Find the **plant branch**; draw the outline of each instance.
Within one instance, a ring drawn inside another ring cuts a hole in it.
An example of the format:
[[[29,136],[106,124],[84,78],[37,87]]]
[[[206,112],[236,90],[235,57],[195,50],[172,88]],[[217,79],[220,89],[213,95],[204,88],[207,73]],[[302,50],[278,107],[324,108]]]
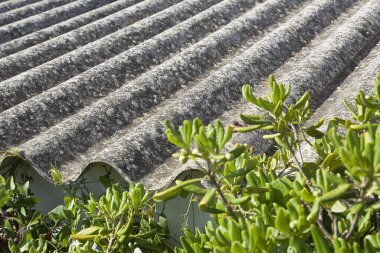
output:
[[[108,253],[112,251],[112,247],[114,240],[114,236],[112,236],[109,242],[107,249],[107,253]]]
[[[237,220],[238,222],[238,218],[237,216],[234,212],[230,204],[226,198],[224,194],[221,189],[221,188],[214,175],[212,175],[212,171],[210,169],[207,174],[211,183],[213,184],[215,188],[222,200],[225,205],[230,216],[234,218],[236,222]]]
[[[301,160],[302,165],[303,163],[303,158],[301,150],[299,144],[301,141],[298,134],[298,131],[293,124],[290,124],[291,127],[293,131],[295,140],[296,141],[298,153]]]
[[[354,232],[355,228],[357,227],[360,216],[363,208],[356,213],[352,222],[350,225],[350,227],[341,235],[346,239],[347,239],[351,237]],[[364,197],[366,185],[364,189],[363,187],[360,191],[360,198],[364,203]]]
[[[324,209],[321,209],[319,213],[319,216],[317,220],[317,223],[319,227],[324,234],[330,241],[332,244],[333,242],[333,240],[331,234],[327,230],[324,225],[323,223],[322,214],[322,210]]]
[[[305,177],[308,182],[310,181],[308,179],[302,168],[302,166],[298,160],[295,153],[293,149],[290,145],[290,144],[286,138],[284,138],[285,140],[285,142],[292,156],[292,157],[294,160],[300,173]]]
[[[338,237],[338,219],[336,215],[335,214],[331,214],[333,223],[332,226],[333,224],[333,233],[335,237]]]

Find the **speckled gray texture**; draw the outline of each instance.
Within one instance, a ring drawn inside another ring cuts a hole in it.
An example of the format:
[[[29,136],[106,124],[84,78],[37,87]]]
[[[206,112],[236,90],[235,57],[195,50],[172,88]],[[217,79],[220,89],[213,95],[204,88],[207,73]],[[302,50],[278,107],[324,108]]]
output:
[[[96,65],[101,63],[105,60],[120,53],[179,23],[215,4],[219,0],[199,0],[195,1],[191,0],[187,0],[162,11],[152,16],[135,23],[114,33],[53,60],[15,77],[0,83],[0,106],[2,110],[6,109],[21,102],[27,98],[46,90]],[[224,4],[214,11],[210,10],[211,15],[203,15],[199,18],[198,16],[184,23],[188,29],[192,28],[192,33],[188,33],[185,38],[187,41],[181,40],[183,46],[185,42],[189,43],[193,40],[203,35],[208,31],[214,30],[218,27],[225,23],[245,6],[250,5],[251,0],[244,0],[238,4],[230,3]],[[125,74],[117,62],[124,58],[124,55],[119,55],[112,60],[102,65],[106,65],[110,69],[119,68],[118,75],[119,82],[112,85],[114,86],[123,82]],[[99,68],[95,68],[91,70],[91,78],[102,75],[103,70]],[[167,50],[162,50],[162,54],[168,54],[173,52],[177,47],[173,45],[169,45]],[[145,62],[137,60],[138,65],[147,64],[154,59],[151,54]],[[124,68],[127,66],[131,68],[136,66],[131,66],[130,61],[123,60]],[[154,60],[158,63],[160,54],[158,52]],[[224,18],[226,12],[229,12],[230,18]],[[163,40],[169,40],[161,35],[158,38],[164,37]],[[153,43],[155,47],[159,46],[157,43]],[[140,51],[138,58],[142,58]],[[171,34],[171,38],[176,37]],[[136,70],[142,70],[140,67]],[[91,85],[95,84],[91,81]]]
[[[0,44],[0,58],[7,56],[50,39],[85,25],[90,23],[126,8],[141,1],[142,0],[118,0],[107,5],[91,11],[85,13],[54,25],[21,37],[16,39],[17,34],[14,34],[12,40],[6,43]],[[2,29],[0,27],[0,32]]]
[[[18,8],[22,7],[29,4],[35,3],[42,0],[13,0],[11,1],[3,0],[1,1],[0,2],[0,13],[2,13]]]
[[[367,94],[374,94],[374,81],[376,77],[380,72],[380,42],[376,47],[372,49],[368,56],[360,62],[360,63],[355,69],[342,83],[316,110],[306,124],[312,124],[321,118],[325,118],[325,122],[320,129],[324,131],[327,127],[327,122],[334,117],[347,118],[352,118],[352,115],[343,103],[344,99],[350,103],[353,103],[359,90],[363,90]],[[303,159],[307,161],[315,158],[315,151],[308,145],[302,145],[301,147],[303,151]]]
[[[182,171],[187,170],[169,158],[174,148],[166,141],[161,123],[166,118],[171,118],[177,124],[184,119],[199,116],[208,122],[222,115],[235,106],[240,99],[240,86],[245,83],[256,83],[300,54],[303,48],[310,47],[311,51],[292,65],[281,78],[294,84],[292,98],[309,88],[315,95],[321,94],[325,88],[338,79],[340,74],[367,48],[380,39],[380,3],[376,0],[369,1],[359,0],[335,1],[269,0],[259,4],[241,0],[227,0],[220,3],[213,2],[197,15],[201,10],[189,13],[186,21],[173,14],[177,19],[155,34],[149,35],[148,22],[143,20],[112,34],[27,71],[0,83],[0,103],[5,110],[0,115],[0,148],[17,147],[25,160],[47,179],[51,164],[56,164],[63,174],[65,180],[74,180],[92,163],[102,162],[112,166],[127,180],[142,181],[149,189],[158,189],[168,185]],[[156,20],[164,13],[180,13],[178,6],[185,9],[188,3],[184,2],[173,6],[147,19]],[[343,23],[335,22],[341,14],[347,12],[351,14]],[[55,78],[53,73],[59,73],[60,68],[65,70]],[[118,40],[126,44],[119,49]],[[28,75],[37,85],[27,81]],[[248,139],[253,141],[259,135]],[[135,37],[136,43],[130,42]],[[228,123],[228,116],[223,120]]]
[[[3,13],[0,16],[0,26],[2,26],[16,21],[21,19],[26,18],[51,9],[60,6],[76,1],[77,0],[46,0],[38,2],[32,4]],[[0,42],[4,42],[2,38],[0,38]]]
[[[35,15],[7,25],[0,28],[0,42],[5,42],[25,35],[71,18],[94,9],[110,3],[116,0],[77,0],[77,1],[58,7],[42,13],[39,15]]]
[[[222,68],[193,88],[170,100],[150,117],[144,119],[144,122],[129,130],[127,134],[114,142],[92,159],[103,161],[119,168],[134,181],[150,181],[150,170],[156,164],[162,163],[164,158],[162,154],[169,155],[172,151],[167,143],[160,123],[166,118],[172,118],[177,125],[181,120],[198,116],[204,119],[213,119],[227,109],[230,100],[236,100],[240,95],[240,84],[248,82],[258,82],[264,76],[273,71],[275,67],[291,55],[297,44],[301,46],[305,42],[299,41],[291,36],[292,25],[285,23],[285,28],[281,27],[239,56],[233,61]],[[375,16],[369,15],[371,8],[366,8],[362,13],[364,17],[360,15],[355,16],[348,25],[350,30],[362,29],[362,26],[353,25],[367,20],[366,27],[380,28],[376,22]],[[267,58],[273,59],[263,64],[261,60]],[[298,20],[293,20],[293,25],[303,23]],[[281,36],[286,30],[289,36]],[[340,41],[339,37],[335,36],[335,42]],[[283,59],[277,58],[277,54],[281,54]],[[331,53],[337,49],[331,48]],[[344,40],[340,44],[344,44]],[[284,45],[279,47],[276,45]],[[142,168],[146,168],[145,172]]]
[[[111,15],[62,35],[9,56],[0,59],[0,80],[4,80],[24,71],[74,50],[79,47],[91,42],[132,24],[137,21],[154,14],[170,6],[175,3],[180,2],[180,0],[152,0],[148,1],[145,1],[120,11]]]
[[[72,121],[76,122],[75,118],[81,119],[78,123],[84,128],[94,124],[107,136],[111,134],[112,128],[116,129],[123,126],[165,98],[186,83],[212,67],[224,56],[228,55],[229,51],[243,43],[250,37],[255,36],[258,31],[255,26],[260,29],[277,20],[283,12],[277,7],[295,6],[296,1],[272,1],[248,13],[176,56],[119,89],[90,107],[86,108],[84,112],[91,110],[87,115],[94,113],[100,117],[106,113],[106,109],[113,106],[113,110],[124,110],[114,117],[108,110],[109,118],[104,123],[96,117],[86,117],[75,115]],[[13,135],[12,141],[16,144],[22,139],[42,130],[46,129],[58,119],[92,101],[114,89],[117,84],[121,85],[126,74],[131,81],[149,62],[152,54],[156,54],[155,60],[161,55],[163,56],[187,42],[192,42],[193,38],[200,35],[206,31],[205,27],[212,27],[217,23],[201,22],[206,17],[214,17],[213,22],[218,21],[212,13],[218,14],[232,4],[221,3],[209,12],[202,13],[146,42],[99,66],[78,77],[52,89],[2,113],[3,119],[0,119],[0,126],[10,125],[14,128],[3,127],[5,134],[0,139],[2,140],[11,134]],[[65,108],[65,111],[56,111],[57,108]],[[43,110],[36,110],[32,108],[46,108]],[[147,92],[152,92],[151,96],[146,96]],[[30,115],[30,110],[35,111]],[[20,128],[27,131],[19,131]],[[155,86],[155,91],[151,89]],[[18,119],[23,118],[22,122]],[[114,75],[113,79],[109,78]]]

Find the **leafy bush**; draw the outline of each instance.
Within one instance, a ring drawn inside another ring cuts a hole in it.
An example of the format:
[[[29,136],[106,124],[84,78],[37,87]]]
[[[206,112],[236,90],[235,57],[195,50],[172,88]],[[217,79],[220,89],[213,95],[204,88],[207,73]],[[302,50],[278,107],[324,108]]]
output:
[[[176,252],[343,252],[380,252],[380,220],[379,216],[380,204],[378,197],[380,193],[380,128],[377,122],[380,114],[380,74],[375,82],[375,96],[369,96],[360,91],[353,106],[346,102],[344,103],[353,115],[352,119],[335,118],[329,121],[326,132],[319,130],[324,122],[324,118],[307,128],[305,124],[310,115],[309,91],[292,103],[287,103],[286,100],[290,93],[290,86],[277,83],[272,75],[269,79],[269,94],[264,97],[254,97],[249,84],[243,87],[243,98],[265,111],[264,115],[250,115],[242,114],[241,118],[247,126],[238,128],[224,127],[219,120],[206,126],[197,118],[191,122],[185,120],[177,133],[168,120],[164,123],[168,140],[181,149],[175,154],[183,164],[191,160],[206,175],[204,179],[194,179],[185,181],[177,181],[175,186],[154,195],[154,200],[163,201],[179,195],[192,194],[195,201],[199,201],[199,209],[211,214],[213,221],[208,223],[203,233],[198,228],[194,233],[184,227],[185,236],[181,238],[181,248],[175,248]],[[269,131],[263,138],[273,140],[276,146],[276,151],[271,157],[264,154],[254,155],[247,145],[236,144],[229,152],[224,149],[234,132],[249,132],[258,130]],[[303,160],[305,147],[301,148],[303,142],[314,150],[315,158],[310,161]],[[207,182],[212,187],[206,187],[199,184],[202,180]]]
[[[133,252],[136,248],[150,252],[161,252],[166,248],[165,239],[167,234],[167,226],[165,217],[155,217],[154,204],[149,193],[145,191],[141,184],[130,184],[129,189],[125,191],[119,184],[113,184],[106,190],[106,194],[97,199],[91,194],[87,196],[81,193],[82,199],[68,191],[64,199],[64,205],[60,205],[45,215],[34,209],[39,200],[31,195],[29,188],[29,182],[22,184],[14,183],[14,178],[10,177],[6,180],[0,176],[0,232],[1,252],[39,252]],[[60,183],[61,175],[53,168],[52,175],[56,183]],[[69,185],[66,189],[73,188]]]

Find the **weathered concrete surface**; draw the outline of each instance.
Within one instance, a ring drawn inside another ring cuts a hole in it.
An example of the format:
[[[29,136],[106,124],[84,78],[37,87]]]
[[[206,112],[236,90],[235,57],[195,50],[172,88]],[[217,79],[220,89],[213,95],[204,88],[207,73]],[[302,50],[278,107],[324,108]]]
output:
[[[19,20],[34,15],[44,12],[50,9],[70,3],[76,1],[74,0],[51,0],[47,1],[45,0],[28,5],[2,13],[0,17],[0,26],[5,25]],[[14,4],[13,7],[15,6]]]
[[[51,163],[57,165],[66,180],[73,180],[99,162],[110,166],[128,181],[142,181],[149,189],[158,189],[169,185],[177,175],[188,169],[169,157],[174,149],[166,140],[161,122],[168,117],[178,124],[184,119],[199,116],[207,123],[219,117],[227,124],[235,120],[238,113],[255,109],[241,101],[240,89],[243,84],[252,83],[258,92],[266,93],[266,87],[259,85],[271,72],[277,74],[279,80],[293,84],[292,99],[307,90],[311,90],[313,96],[320,99],[312,102],[316,109],[334,88],[347,76],[359,79],[363,74],[353,68],[367,55],[379,63],[375,46],[380,39],[380,2],[376,0],[322,0],[274,0],[260,1],[246,0],[168,1],[156,0],[137,3],[122,1],[126,8],[97,20],[83,22],[83,27],[77,27],[64,18],[53,22],[61,22],[45,28],[39,14],[25,19],[36,20],[36,31],[24,37],[39,38],[39,34],[53,34],[50,40],[47,35],[42,35],[39,44],[29,44],[22,38],[14,39],[20,46],[11,47],[12,40],[0,45],[0,53],[5,54],[0,60],[0,143],[0,149],[18,148],[22,158],[48,180]],[[247,142],[263,152],[271,145],[262,140],[259,133],[248,137],[237,135],[232,142]],[[86,1],[77,1],[49,11],[54,14]],[[69,32],[60,34],[60,23],[70,25]],[[106,9],[120,1],[108,3],[95,11]],[[70,19],[83,20],[91,11]],[[2,167],[10,166],[9,157],[2,162]],[[378,67],[371,67],[372,74]]]

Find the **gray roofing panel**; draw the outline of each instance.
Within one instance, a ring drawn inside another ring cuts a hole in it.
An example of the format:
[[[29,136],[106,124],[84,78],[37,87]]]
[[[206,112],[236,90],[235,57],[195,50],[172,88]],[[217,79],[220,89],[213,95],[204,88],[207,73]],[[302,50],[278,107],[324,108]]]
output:
[[[163,132],[162,121],[168,117],[178,124],[184,119],[199,116],[208,123],[220,116],[228,125],[241,110],[255,110],[241,100],[240,87],[247,82],[256,85],[257,92],[265,92],[266,88],[258,84],[271,73],[276,73],[279,79],[293,84],[291,99],[308,90],[312,92],[314,108],[323,103],[331,103],[326,93],[330,94],[334,87],[358,80],[366,74],[372,77],[379,68],[379,46],[375,47],[380,38],[380,2],[376,0],[347,0],[343,1],[327,0],[270,0],[257,2],[252,0],[164,1],[156,0],[126,5],[124,9],[105,17],[83,23],[83,27],[72,26],[71,31],[59,35],[59,31],[50,39],[44,39],[28,48],[25,42],[18,52],[9,49],[11,41],[0,45],[0,52],[8,52],[0,61],[0,128],[0,149],[17,148],[24,160],[48,180],[51,164],[57,165],[66,180],[75,180],[85,169],[99,162],[113,166],[127,181],[142,181],[149,189],[158,189],[168,185],[181,172],[189,168],[179,164],[170,157],[174,149],[167,141]],[[246,141],[264,150],[269,147],[269,143],[262,141],[258,132],[248,138],[237,135],[233,141]],[[62,23],[57,23],[50,28],[43,25],[31,34],[36,38]],[[96,11],[105,10],[117,2],[105,1]],[[370,64],[365,72],[353,68],[358,64],[362,70],[365,63]],[[65,8],[59,7],[49,13],[58,13]],[[29,20],[43,20],[38,15]],[[69,23],[70,19],[65,21],[57,18],[57,22]],[[84,0],[70,4],[76,6]],[[82,12],[77,19],[88,14]],[[9,165],[4,159],[2,166]]]

